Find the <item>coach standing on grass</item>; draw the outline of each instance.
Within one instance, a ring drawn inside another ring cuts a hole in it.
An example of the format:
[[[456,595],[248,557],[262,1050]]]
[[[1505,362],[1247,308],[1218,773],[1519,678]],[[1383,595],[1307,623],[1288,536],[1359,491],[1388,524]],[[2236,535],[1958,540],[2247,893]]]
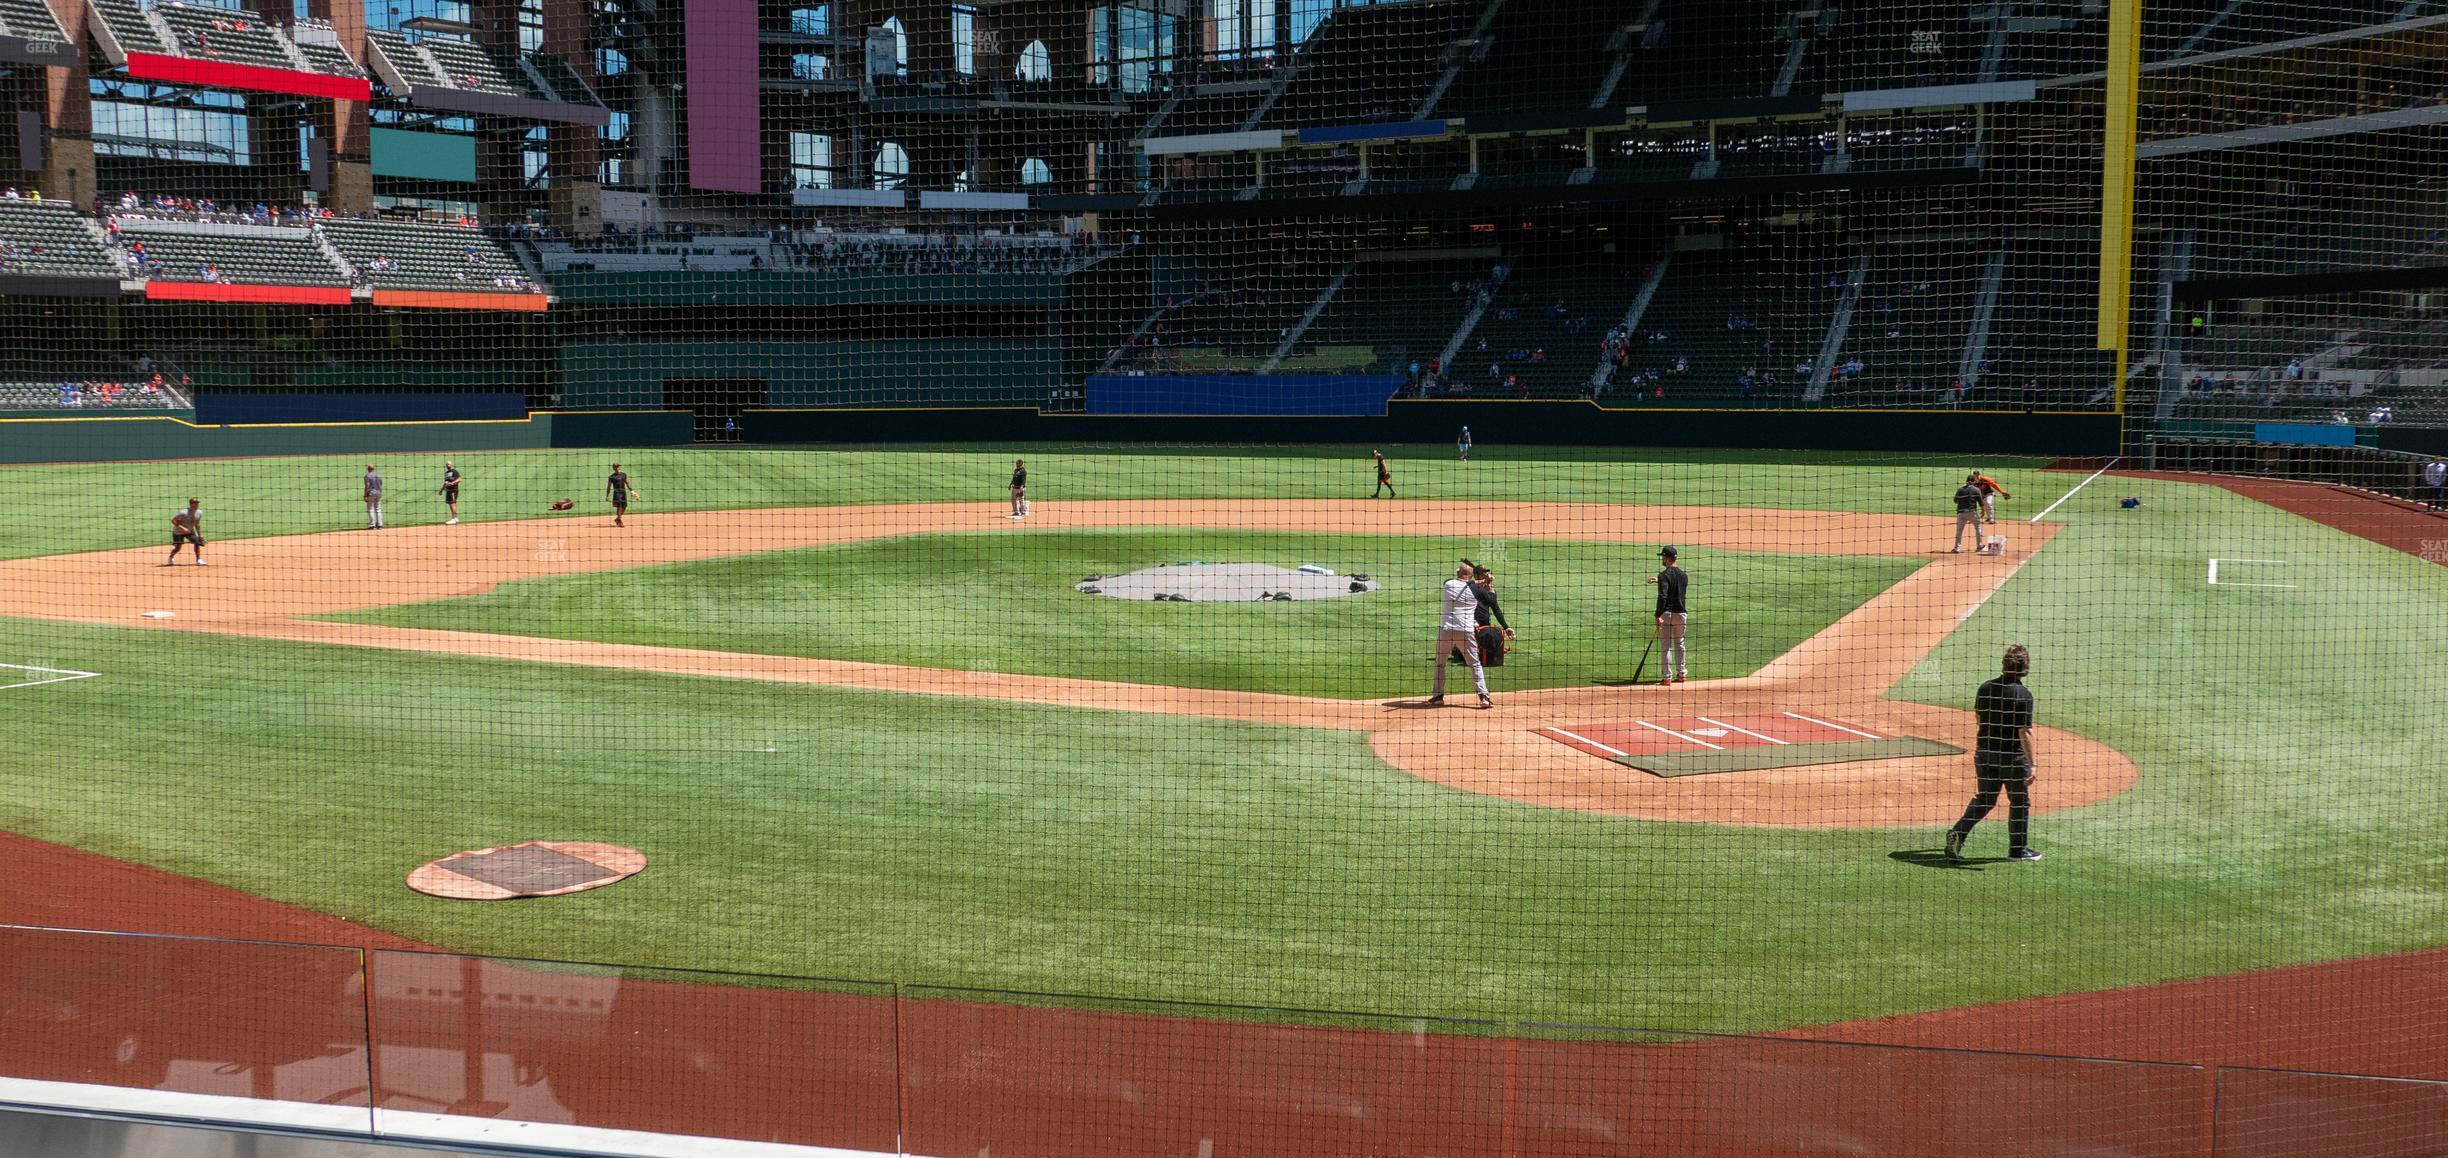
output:
[[[1962,536],[1969,527],[1974,534],[1976,550],[1982,546],[1983,526],[1983,492],[1978,485],[1979,474],[1975,471],[1955,493],[1956,519],[1954,544],[1951,553],[1960,553],[1962,549]]]
[[[2036,861],[2043,858],[2029,843],[2030,789],[2035,774],[2030,735],[2034,717],[2034,696],[2021,682],[2031,666],[2027,649],[2018,643],[2005,649],[2001,675],[1979,686],[1974,707],[1978,723],[1974,760],[1977,782],[1975,794],[1961,817],[1946,835],[1945,850],[1949,862],[1961,862],[1963,845],[1975,826],[1991,812],[2002,789],[2009,802],[2009,860]]]

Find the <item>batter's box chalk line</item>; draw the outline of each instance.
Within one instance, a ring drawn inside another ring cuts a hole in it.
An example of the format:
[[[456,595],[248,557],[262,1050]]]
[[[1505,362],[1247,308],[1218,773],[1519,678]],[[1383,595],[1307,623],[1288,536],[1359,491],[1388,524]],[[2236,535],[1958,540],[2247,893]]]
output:
[[[45,678],[23,679],[0,684],[0,691],[96,677],[101,673],[23,664],[0,663],[0,669],[37,674]]]

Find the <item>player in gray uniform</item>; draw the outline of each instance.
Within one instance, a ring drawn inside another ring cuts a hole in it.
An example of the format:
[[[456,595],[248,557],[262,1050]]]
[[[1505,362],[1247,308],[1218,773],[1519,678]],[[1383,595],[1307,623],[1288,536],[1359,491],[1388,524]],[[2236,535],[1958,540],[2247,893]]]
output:
[[[1449,651],[1458,649],[1468,662],[1481,709],[1493,707],[1477,643],[1475,615],[1479,600],[1472,585],[1473,569],[1469,563],[1458,566],[1453,578],[1444,583],[1440,624],[1434,657],[1434,683],[1429,705],[1442,705]]]
[[[382,507],[384,480],[373,465],[369,464],[362,481],[362,494],[367,514],[367,529],[382,529],[384,525]]]
[[[175,512],[172,518],[173,543],[169,557],[162,566],[173,566],[182,545],[192,544],[196,566],[206,566],[203,554],[205,541],[200,528],[200,500],[191,497],[186,507]]]
[[[1016,459],[1009,485],[1009,494],[1011,502],[1011,513],[1008,517],[1012,519],[1025,518],[1029,512],[1029,501],[1026,496],[1027,474],[1024,461]]]

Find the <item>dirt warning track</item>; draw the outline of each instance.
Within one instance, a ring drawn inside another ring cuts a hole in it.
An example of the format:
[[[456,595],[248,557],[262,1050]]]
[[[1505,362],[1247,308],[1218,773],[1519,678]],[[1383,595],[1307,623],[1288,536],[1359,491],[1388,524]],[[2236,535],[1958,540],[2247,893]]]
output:
[[[1451,787],[1544,806],[1665,820],[1795,827],[1877,827],[1944,823],[1968,791],[1964,760],[1922,757],[1660,778],[1548,740],[1534,731],[1652,717],[1799,711],[1859,722],[1864,728],[1970,746],[1971,713],[1881,698],[2055,534],[2054,525],[2015,525],[2013,550],[2004,558],[1943,553],[1951,519],[1772,509],[1557,503],[1155,500],[1044,504],[1025,522],[1006,521],[1004,504],[932,504],[681,513],[638,517],[625,529],[593,517],[338,532],[213,543],[208,568],[162,568],[159,547],[85,553],[0,562],[0,615],[396,650],[1363,731],[1377,756],[1410,773]],[[486,592],[508,582],[917,534],[1124,527],[1663,543],[1722,550],[1928,557],[1930,562],[1749,677],[1663,687],[1590,687],[1507,693],[1491,711],[1003,674],[703,650],[321,622],[303,617]],[[2088,804],[2125,791],[2137,775],[2131,762],[2107,746],[2045,727],[2038,732],[2040,812]]]

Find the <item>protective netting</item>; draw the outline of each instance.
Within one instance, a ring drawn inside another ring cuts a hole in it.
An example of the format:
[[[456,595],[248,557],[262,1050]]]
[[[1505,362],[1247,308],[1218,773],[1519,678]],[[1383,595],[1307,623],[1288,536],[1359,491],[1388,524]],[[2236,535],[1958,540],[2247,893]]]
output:
[[[1777,5],[1700,0],[1150,0],[1129,4],[565,0],[247,9],[158,0],[0,0],[0,760],[0,1101],[566,1151],[680,1153],[678,1136],[919,1155],[2296,1152],[2313,1143],[2395,1154],[2431,1141],[2448,1072],[2435,792],[2448,488],[2437,299],[2437,75],[2448,13],[2429,3],[2149,3],[2121,62],[2123,3]],[[2129,200],[2110,93],[2129,67],[2141,93]]]

